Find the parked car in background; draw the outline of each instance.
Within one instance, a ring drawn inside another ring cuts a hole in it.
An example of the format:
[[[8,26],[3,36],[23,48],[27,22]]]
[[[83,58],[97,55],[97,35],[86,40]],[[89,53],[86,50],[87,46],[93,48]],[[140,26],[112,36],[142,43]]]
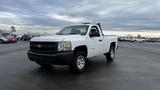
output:
[[[124,37],[120,37],[119,36],[118,41],[125,41],[126,38]]]
[[[2,33],[1,35],[8,39],[8,43],[12,43],[11,42],[12,37],[10,33]]]
[[[157,38],[150,38],[146,39],[146,42],[159,42],[159,39]]]
[[[31,40],[32,36],[28,35],[29,34],[24,34],[21,38],[21,40],[27,41]]]
[[[17,38],[16,35],[12,35],[9,33],[2,33],[1,35],[6,38],[7,38],[8,41],[6,42],[11,43],[16,43],[17,42]]]
[[[17,38],[16,35],[12,35],[11,39],[11,43],[16,43],[17,42]]]
[[[2,35],[0,33],[0,44],[3,43],[7,43],[8,41],[8,39]]]
[[[26,33],[18,32],[14,32],[13,31],[12,36],[16,35],[17,40],[21,40],[21,37]]]
[[[145,42],[145,39],[136,38],[135,41],[136,42],[141,42],[139,43]]]
[[[135,42],[135,38],[131,37],[119,37],[118,40],[119,41],[131,42]]]

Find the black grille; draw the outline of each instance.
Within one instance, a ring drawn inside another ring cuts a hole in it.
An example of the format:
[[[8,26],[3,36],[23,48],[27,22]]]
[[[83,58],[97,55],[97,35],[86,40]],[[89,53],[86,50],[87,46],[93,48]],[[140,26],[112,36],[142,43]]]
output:
[[[52,54],[57,53],[58,49],[58,42],[30,42],[30,49],[32,52],[41,53],[48,54]]]

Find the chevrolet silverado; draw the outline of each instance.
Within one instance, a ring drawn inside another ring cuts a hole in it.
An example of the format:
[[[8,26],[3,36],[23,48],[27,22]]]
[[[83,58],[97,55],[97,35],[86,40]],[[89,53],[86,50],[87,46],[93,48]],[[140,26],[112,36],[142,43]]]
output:
[[[118,45],[117,44],[117,36],[111,35],[104,35],[101,28],[100,23],[96,24],[84,24],[68,26],[64,28],[54,35],[44,36],[32,38],[30,42],[30,48],[28,51],[28,56],[31,61],[33,61],[42,66],[49,66],[53,64],[60,65],[69,65],[70,69],[75,72],[84,72],[82,71],[86,70],[87,62],[88,58],[89,58],[103,54],[104,54],[108,62],[112,62],[114,59],[116,50]]]

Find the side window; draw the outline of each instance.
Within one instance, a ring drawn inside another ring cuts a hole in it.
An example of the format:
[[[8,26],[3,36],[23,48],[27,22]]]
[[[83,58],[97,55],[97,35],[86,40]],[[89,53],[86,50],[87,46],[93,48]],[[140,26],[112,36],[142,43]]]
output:
[[[92,37],[100,37],[100,34],[98,28],[96,26],[92,26],[89,34],[91,35],[92,33]]]

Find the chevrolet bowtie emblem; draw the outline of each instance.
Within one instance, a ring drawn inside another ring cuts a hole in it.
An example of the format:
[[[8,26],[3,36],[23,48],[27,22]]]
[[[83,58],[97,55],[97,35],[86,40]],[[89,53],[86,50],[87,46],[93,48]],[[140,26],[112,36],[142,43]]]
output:
[[[38,43],[37,47],[40,48],[43,46],[39,44]]]

